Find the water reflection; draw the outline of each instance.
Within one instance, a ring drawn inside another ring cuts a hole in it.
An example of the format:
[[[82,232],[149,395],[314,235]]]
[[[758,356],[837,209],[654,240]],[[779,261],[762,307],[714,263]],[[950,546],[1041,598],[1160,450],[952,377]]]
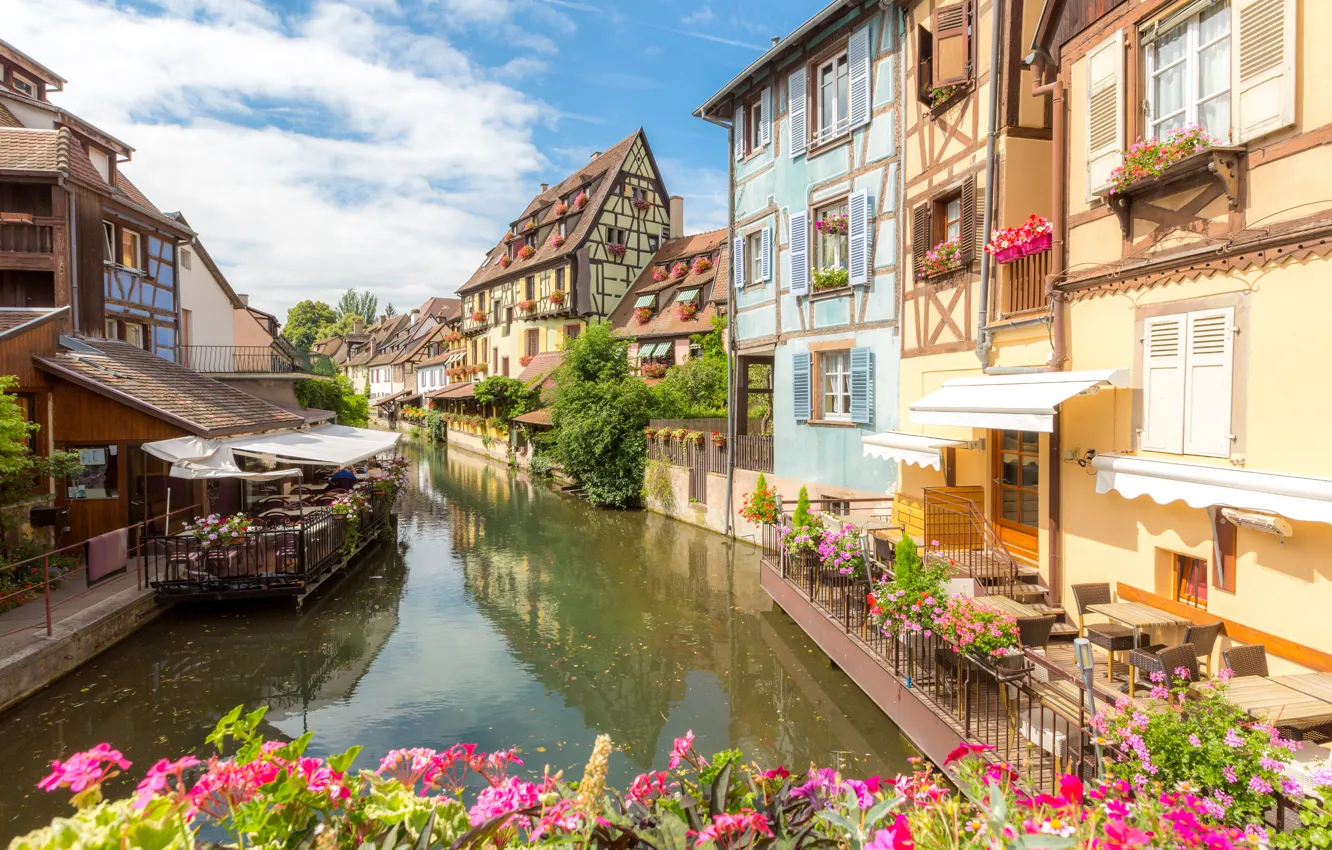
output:
[[[269,734],[290,737],[314,729],[313,750],[324,753],[362,742],[373,756],[391,747],[473,741],[485,748],[520,745],[530,768],[580,770],[596,732],[608,732],[623,749],[611,763],[615,780],[664,764],[672,738],[693,727],[704,750],[736,745],[755,757],[800,768],[812,761],[843,764],[857,775],[903,768],[903,743],[879,710],[825,659],[758,587],[756,552],[651,514],[604,512],[460,451],[417,450],[412,488],[404,498],[397,550],[385,547],[375,559],[298,616],[286,607],[184,610],[155,624],[0,719],[0,836],[7,836],[64,810],[64,802],[32,790],[51,757],[107,739],[136,761],[133,777],[159,756],[196,750],[220,713],[238,703],[271,705]]]

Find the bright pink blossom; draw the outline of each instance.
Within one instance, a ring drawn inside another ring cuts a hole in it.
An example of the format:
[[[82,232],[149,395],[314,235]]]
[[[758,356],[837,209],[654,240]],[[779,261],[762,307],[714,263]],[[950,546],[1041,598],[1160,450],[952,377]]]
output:
[[[125,759],[120,751],[113,749],[106,743],[101,743],[89,750],[73,754],[66,761],[56,760],[51,762],[52,772],[38,784],[39,789],[50,792],[65,786],[77,794],[99,783],[117,772],[113,768],[128,769],[132,763]]]
[[[692,751],[695,738],[694,734],[692,730],[688,730],[685,736],[680,738],[675,738],[674,744],[668,765],[672,769],[677,768],[681,762],[687,758],[688,754]]]

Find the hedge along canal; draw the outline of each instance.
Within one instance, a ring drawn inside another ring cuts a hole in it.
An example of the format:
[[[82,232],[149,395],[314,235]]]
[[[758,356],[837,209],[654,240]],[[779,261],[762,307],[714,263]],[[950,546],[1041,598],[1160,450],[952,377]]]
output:
[[[749,757],[801,771],[811,763],[840,765],[853,776],[906,770],[907,743],[875,704],[829,662],[758,586],[758,550],[653,513],[604,511],[465,452],[412,444],[413,474],[401,506],[397,548],[387,544],[343,583],[311,601],[302,616],[286,605],[178,608],[0,718],[0,844],[67,811],[66,797],[35,790],[51,759],[107,740],[135,763],[113,791],[126,793],[154,760],[188,752],[205,753],[203,738],[221,714],[236,704],[269,705],[268,734],[293,737],[314,729],[312,749],[319,756],[359,742],[367,747],[358,767],[374,767],[380,754],[391,748],[473,742],[487,750],[518,745],[529,771],[539,774],[546,765],[578,775],[598,731],[611,734],[617,746],[611,780],[622,784],[643,769],[664,768],[673,738],[693,728],[703,752],[736,745]]]

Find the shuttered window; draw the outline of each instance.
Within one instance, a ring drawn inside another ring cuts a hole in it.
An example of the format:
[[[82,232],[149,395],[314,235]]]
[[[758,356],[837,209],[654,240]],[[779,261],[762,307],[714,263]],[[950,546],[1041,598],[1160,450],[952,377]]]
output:
[[[985,241],[983,230],[983,218],[981,214],[978,189],[975,175],[971,175],[963,184],[960,192],[961,208],[961,215],[959,241],[962,267],[969,266],[982,251]]]
[[[1237,40],[1237,48],[1232,50],[1232,105],[1237,142],[1244,142],[1294,123],[1295,117],[1295,0],[1232,0],[1231,30]]]
[[[792,295],[802,296],[808,294],[810,269],[809,265],[808,242],[809,230],[808,211],[791,211],[789,218],[789,225],[790,291]]]
[[[916,84],[918,101],[929,106],[933,105],[932,91],[934,86],[933,59],[933,36],[930,30],[923,26],[917,26]]]
[[[912,251],[914,276],[919,279],[924,277],[923,264],[925,253],[933,246],[932,237],[932,204],[926,203],[915,208],[912,217]]]
[[[765,87],[761,93],[760,98],[760,122],[759,143],[764,146],[768,145],[771,140],[772,98],[772,87]]]
[[[1231,417],[1234,363],[1234,310],[1229,307],[1148,318],[1144,323],[1142,449],[1162,452],[1229,458],[1232,441]]]
[[[970,78],[972,65],[971,36],[972,17],[970,1],[938,7],[932,14],[932,75],[934,88],[962,83]]]
[[[1087,184],[1086,197],[1090,201],[1094,193],[1109,187],[1112,171],[1122,163],[1124,147],[1124,112],[1125,86],[1123,36],[1122,31],[1116,31],[1112,36],[1092,49],[1087,56],[1086,86],[1087,124],[1086,177]]]
[[[793,410],[795,420],[801,422],[808,421],[810,417],[811,401],[811,355],[806,352],[793,354],[792,366]]]
[[[866,26],[852,33],[848,41],[849,93],[848,97],[850,125],[852,129],[869,124],[871,116],[871,36],[870,27]]]
[[[761,278],[764,282],[768,282],[772,280],[771,260],[772,258],[772,229],[769,225],[761,229],[760,240],[760,260],[759,267]]]
[[[732,262],[735,288],[740,289],[746,285],[745,262],[745,245],[743,236],[737,236],[733,243],[733,253]]]
[[[1201,125],[1212,138],[1229,141],[1231,124],[1231,12],[1225,0],[1192,3],[1178,13],[1152,23],[1143,34],[1147,89],[1147,135],[1158,138],[1193,124]]]
[[[806,70],[802,67],[788,77],[788,118],[790,155],[793,160],[803,156],[806,150],[808,130],[806,120],[806,106],[807,102],[806,85]]]
[[[734,150],[734,157],[736,161],[740,161],[744,159],[746,148],[745,119],[745,109],[742,105],[735,110],[734,117],[734,124],[732,133]]]
[[[874,387],[873,352],[867,347],[859,347],[850,350],[850,420],[857,424],[872,424],[874,407]]]
[[[864,285],[868,283],[869,275],[869,260],[868,255],[870,243],[869,227],[870,221],[868,198],[866,192],[853,192],[848,198],[848,259],[849,281],[852,285]]]

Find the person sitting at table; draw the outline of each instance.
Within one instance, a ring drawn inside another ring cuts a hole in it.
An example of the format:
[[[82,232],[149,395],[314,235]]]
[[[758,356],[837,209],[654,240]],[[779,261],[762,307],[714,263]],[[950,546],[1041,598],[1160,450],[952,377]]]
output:
[[[330,482],[332,486],[349,489],[355,486],[357,479],[355,474],[349,467],[342,467],[335,472],[330,478]]]
[[[383,471],[379,466],[376,460],[370,459],[367,471],[365,478],[372,480],[383,478]]]

